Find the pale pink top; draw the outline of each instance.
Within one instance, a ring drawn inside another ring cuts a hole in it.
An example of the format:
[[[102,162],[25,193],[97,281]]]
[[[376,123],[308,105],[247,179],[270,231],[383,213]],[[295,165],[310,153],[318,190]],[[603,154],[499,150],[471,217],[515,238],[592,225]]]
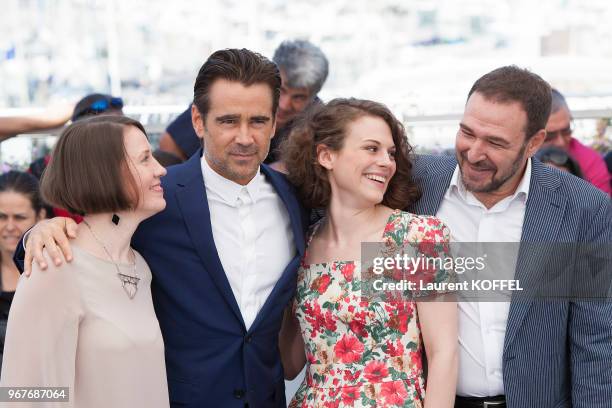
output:
[[[574,138],[572,138],[569,145],[569,153],[573,159],[577,161],[584,175],[585,179],[601,190],[609,194],[612,194],[612,190],[610,182],[610,174],[604,161],[600,154],[594,150],[586,146]]]
[[[114,264],[96,257],[73,245],[74,260],[56,269],[51,262],[47,271],[42,271],[35,266],[30,278],[21,276],[9,315],[0,386],[69,387],[70,403],[18,403],[19,407],[33,407],[132,408],[136,407],[167,408],[169,404],[164,355],[164,344],[153,307],[150,288],[151,272],[143,258],[137,253],[136,269],[141,279],[135,297],[131,300],[123,289]],[[122,273],[133,275],[133,266],[119,264]],[[0,407],[16,407],[13,402]]]

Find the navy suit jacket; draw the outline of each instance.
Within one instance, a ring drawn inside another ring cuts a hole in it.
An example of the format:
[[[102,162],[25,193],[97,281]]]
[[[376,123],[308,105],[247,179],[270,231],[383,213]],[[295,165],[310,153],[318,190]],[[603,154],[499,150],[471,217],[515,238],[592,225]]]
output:
[[[520,300],[512,299],[510,306],[503,351],[503,376],[506,399],[509,408],[612,407],[612,302],[559,300],[555,301]],[[534,159],[532,163],[532,174],[523,227],[518,261],[515,276],[525,288],[539,285],[543,266],[555,261],[546,254],[526,250],[525,242],[571,242],[608,244],[607,249],[612,247],[612,203],[607,195],[582,180],[547,166]],[[418,156],[413,171],[415,180],[423,189],[423,197],[409,210],[418,214],[435,215],[449,186],[457,161],[451,157]]]
[[[200,161],[202,150],[184,163],[170,167],[162,182],[167,205],[165,210],[141,223],[133,238],[132,244],[148,262],[153,274],[152,289],[154,305],[164,339],[170,398],[173,407],[244,407],[246,403],[252,408],[285,407],[284,378],[278,350],[278,337],[284,309],[294,295],[296,284],[296,272],[304,252],[304,234],[308,224],[307,217],[297,200],[292,187],[283,175],[262,164],[261,169],[267,180],[273,185],[288,211],[296,246],[296,255],[287,266],[250,328],[246,329],[243,319],[218,255],[213,238],[210,216]]]

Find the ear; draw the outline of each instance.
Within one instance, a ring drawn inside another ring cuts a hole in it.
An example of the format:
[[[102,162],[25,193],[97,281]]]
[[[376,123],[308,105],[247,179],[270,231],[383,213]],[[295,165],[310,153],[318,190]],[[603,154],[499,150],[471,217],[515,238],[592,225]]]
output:
[[[534,136],[532,136],[528,142],[527,147],[526,154],[527,152],[527,157],[532,157],[542,146],[546,137],[546,130],[544,129],[539,130]]]
[[[198,137],[202,140],[206,131],[204,122],[205,118],[203,117],[198,109],[195,104],[192,104],[191,111],[192,125]]]
[[[270,139],[274,138],[276,131],[276,126],[277,124],[276,119],[276,115],[274,114],[272,118],[273,122],[273,125],[271,131],[271,135]]]
[[[320,165],[328,170],[333,170],[335,158],[335,154],[328,146],[323,144],[319,144],[316,148],[316,152],[317,160]]]

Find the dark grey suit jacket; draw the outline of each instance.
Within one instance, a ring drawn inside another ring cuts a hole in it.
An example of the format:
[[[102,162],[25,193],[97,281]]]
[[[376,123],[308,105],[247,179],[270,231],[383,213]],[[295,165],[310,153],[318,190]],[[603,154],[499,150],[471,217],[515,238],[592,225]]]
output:
[[[543,300],[518,300],[514,297],[510,306],[503,355],[503,376],[506,399],[509,408],[612,407],[612,301]],[[532,242],[595,243],[603,244],[609,249],[604,255],[609,259],[612,254],[612,203],[607,195],[584,181],[546,166],[534,159],[532,163],[532,174],[515,277],[528,286],[534,287],[540,283],[542,267],[555,260],[544,254],[534,254],[526,249],[524,243]],[[457,161],[451,157],[417,156],[413,172],[416,182],[423,190],[423,197],[408,210],[418,214],[435,215],[449,186]]]

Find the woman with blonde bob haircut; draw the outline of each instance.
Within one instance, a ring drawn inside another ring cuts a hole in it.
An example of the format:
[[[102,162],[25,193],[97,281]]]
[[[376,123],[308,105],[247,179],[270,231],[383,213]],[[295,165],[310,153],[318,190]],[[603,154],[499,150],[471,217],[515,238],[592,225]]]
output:
[[[307,364],[306,377],[290,406],[296,407],[411,406],[428,408],[453,406],[457,373],[457,319],[456,302],[432,301],[444,297],[443,293],[420,293],[418,298],[384,292],[364,294],[368,272],[361,270],[361,243],[380,242],[387,248],[416,244],[430,255],[444,255],[448,252],[449,230],[439,219],[401,211],[419,198],[420,194],[411,179],[411,148],[402,125],[384,105],[371,101],[355,99],[334,99],[325,105],[315,106],[300,120],[281,149],[290,180],[295,184],[304,203],[312,208],[325,208],[325,216],[313,228],[309,236],[307,250],[298,273],[296,298],[292,307],[286,312],[280,337],[280,346],[286,379],[294,378]],[[445,270],[416,271],[419,278],[435,282],[452,281],[454,272]],[[428,371],[425,383],[422,356],[424,350],[427,356]]]
[[[166,207],[160,179],[167,172],[153,157],[145,131],[141,124],[129,118],[109,115],[78,121],[67,128],[59,139],[41,182],[41,191],[44,199],[53,205],[84,216],[83,222],[77,226],[77,236],[68,243],[73,254],[71,262],[60,268],[50,261],[48,271],[37,270],[29,277],[21,276],[9,316],[1,385],[9,387],[68,387],[68,392],[64,394],[66,407],[169,407],[164,355],[164,344],[154,311],[150,291],[151,273],[144,259],[130,247],[131,237],[140,222]],[[22,402],[20,406],[50,406],[42,404]]]

